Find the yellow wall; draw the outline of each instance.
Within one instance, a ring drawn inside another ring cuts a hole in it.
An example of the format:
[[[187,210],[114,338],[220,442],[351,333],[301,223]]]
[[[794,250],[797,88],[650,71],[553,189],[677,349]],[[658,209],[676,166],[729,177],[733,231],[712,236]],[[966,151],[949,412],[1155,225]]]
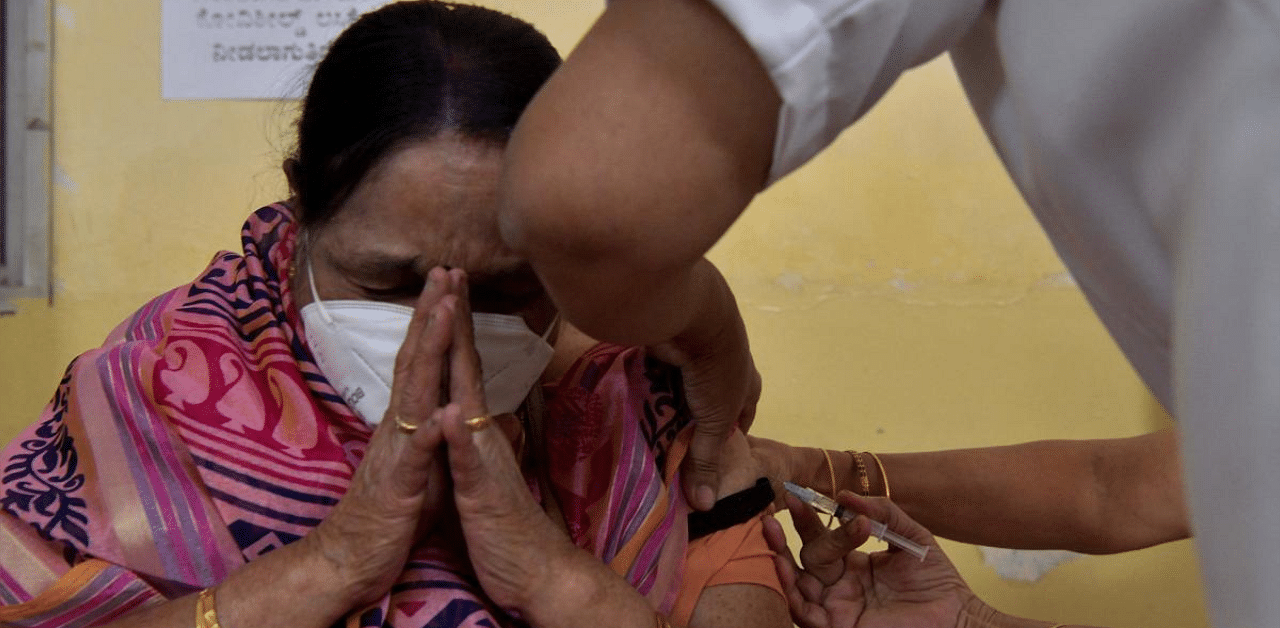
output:
[[[942,60],[909,74],[865,122],[816,162],[763,196],[712,254],[738,291],[766,385],[756,432],[797,443],[887,451],[1001,444],[1041,438],[1123,436],[1162,427],[1166,420],[1099,326],[1004,175],[966,107],[949,66]],[[249,211],[284,194],[277,166],[289,148],[293,105],[255,102],[163,102],[159,97],[159,0],[56,0],[55,5],[55,93],[54,296],[52,303],[20,301],[18,315],[0,320],[0,438],[6,440],[37,416],[70,358],[99,342],[116,323],[151,296],[193,277],[217,249],[236,249],[239,226]],[[967,546],[944,544],[977,592],[998,608],[1022,615],[1113,626],[1205,626],[1191,542],[1184,542],[1116,557],[1089,557],[1061,567],[1036,585],[1002,582]],[[566,52],[604,4],[599,0],[492,0],[482,3],[514,12],[542,26]]]

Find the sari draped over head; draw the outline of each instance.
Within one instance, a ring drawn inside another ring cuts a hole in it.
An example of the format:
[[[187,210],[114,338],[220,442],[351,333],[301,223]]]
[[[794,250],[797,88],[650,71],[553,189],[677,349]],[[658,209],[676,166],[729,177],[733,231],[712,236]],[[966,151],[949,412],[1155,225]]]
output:
[[[303,339],[287,283],[298,229],[288,206],[276,204],[254,212],[242,231],[243,254],[220,253],[195,281],[155,298],[114,330],[102,347],[79,356],[70,366],[40,419],[2,450],[0,472],[0,624],[28,627],[92,626],[114,621],[136,610],[216,585],[239,567],[307,535],[341,500],[366,449],[372,430],[349,409],[318,368]],[[688,508],[674,482],[689,423],[676,370],[636,350],[600,344],[581,357],[559,383],[546,387],[545,474],[574,542],[627,579],[660,612],[669,612],[675,602],[686,549]],[[397,582],[379,602],[352,611],[342,626],[441,627],[521,625],[486,599],[461,549],[433,536],[414,550]]]

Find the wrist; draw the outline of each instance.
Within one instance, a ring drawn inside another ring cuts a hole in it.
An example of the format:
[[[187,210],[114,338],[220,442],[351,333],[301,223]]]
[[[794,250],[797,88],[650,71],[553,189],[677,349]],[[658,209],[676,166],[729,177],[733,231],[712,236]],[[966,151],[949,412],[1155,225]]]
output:
[[[812,488],[819,477],[825,477],[825,473],[819,473],[824,463],[819,449],[808,447],[788,446],[787,465],[788,477],[780,478],[799,485]]]
[[[656,622],[655,615],[647,600],[625,580],[593,555],[571,545],[568,552],[563,552],[545,562],[544,573],[536,585],[527,590],[525,604],[517,609],[531,626],[539,628],[570,628],[578,626],[613,626],[619,628],[652,628]]]
[[[518,601],[516,610],[533,626],[546,627],[561,625],[576,625],[572,620],[574,616],[602,600],[606,587],[601,578],[601,571],[607,571],[603,564],[596,561],[596,565],[602,569],[584,569],[583,553],[578,547],[572,547],[570,551],[560,551],[542,564],[540,577],[535,578],[531,586],[523,588],[527,595]]]
[[[869,495],[874,496],[879,496],[890,497],[891,495],[886,471],[880,456],[869,452],[863,452],[862,456],[866,469],[870,491]]]
[[[821,448],[802,447],[796,449],[795,469],[797,470],[795,482],[827,495],[832,495],[831,474],[828,468],[827,455],[834,455],[839,456],[840,452],[826,452]],[[837,460],[831,459],[832,465],[840,465]],[[842,478],[837,476],[836,482],[838,486]]]
[[[304,579],[307,591],[314,591],[313,599],[330,601],[336,606],[341,606],[343,611],[368,603],[385,593],[390,583],[375,582],[364,572],[358,568],[359,560],[341,540],[341,534],[334,535],[324,522],[309,534],[290,547],[298,551],[299,578]]]
[[[1061,625],[1042,621],[1018,617],[1003,613],[989,606],[975,595],[970,592],[968,602],[962,604],[957,617],[956,628],[1044,628]]]
[[[329,626],[358,605],[349,598],[336,570],[316,552],[311,534],[259,559],[249,562],[220,583],[209,598],[221,628],[241,628],[249,626],[272,627],[286,624],[293,626]],[[281,607],[293,607],[293,612],[283,619],[278,612]]]

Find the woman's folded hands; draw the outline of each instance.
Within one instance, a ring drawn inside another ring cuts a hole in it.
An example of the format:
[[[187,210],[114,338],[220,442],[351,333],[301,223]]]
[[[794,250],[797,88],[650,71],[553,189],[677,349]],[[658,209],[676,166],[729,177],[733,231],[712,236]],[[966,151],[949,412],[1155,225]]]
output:
[[[479,358],[475,349],[465,272],[435,268],[429,275],[397,362],[390,409],[376,430],[350,489],[329,517],[306,540],[337,571],[351,609],[384,596],[401,573],[414,544],[433,534],[462,534],[472,566],[487,596],[498,606],[532,620],[535,614],[556,618],[533,623],[543,626],[570,617],[564,612],[565,596],[552,591],[571,579],[570,595],[592,590],[596,602],[620,595],[644,610],[637,615],[652,621],[652,612],[644,608],[644,600],[596,558],[576,547],[534,500],[521,473],[510,438],[487,414]],[[576,604],[580,610],[592,613],[591,604]]]
[[[348,608],[357,608],[386,594],[401,573],[415,544],[431,535],[460,534],[475,574],[486,594],[495,604],[537,626],[579,625],[586,623],[652,626],[655,618],[645,599],[596,557],[576,547],[534,499],[521,472],[510,437],[487,413],[479,358],[474,346],[466,274],[459,270],[432,270],[397,361],[390,411],[377,428],[349,491],[331,514],[304,542],[337,573]]]
[[[509,437],[487,416],[479,359],[474,347],[465,275],[458,270],[450,271],[455,297],[445,303],[453,335],[449,350],[437,354],[447,375],[449,401],[435,416],[445,441],[454,504],[470,561],[484,592],[495,604],[541,628],[582,625],[653,626],[654,616],[645,599],[594,555],[577,548],[534,499],[522,475]]]
[[[435,528],[442,513],[448,510],[447,475],[441,446],[443,435],[439,418],[443,401],[441,384],[446,375],[442,359],[455,339],[454,317],[460,302],[453,279],[444,269],[433,269],[419,298],[404,344],[397,356],[391,403],[384,420],[378,425],[347,492],[331,514],[304,540],[332,566],[351,608],[372,602],[386,593],[402,571],[413,545]]]
[[[536,503],[520,470],[510,439],[487,415],[479,357],[475,349],[465,276],[457,270],[449,272],[457,285],[456,300],[450,302],[448,316],[452,325],[452,341],[446,353],[440,354],[443,369],[447,374],[449,403],[443,406],[438,416],[447,447],[453,497],[469,557],[487,597],[508,611],[526,613],[533,602],[529,594],[539,591],[564,556],[582,553]]]

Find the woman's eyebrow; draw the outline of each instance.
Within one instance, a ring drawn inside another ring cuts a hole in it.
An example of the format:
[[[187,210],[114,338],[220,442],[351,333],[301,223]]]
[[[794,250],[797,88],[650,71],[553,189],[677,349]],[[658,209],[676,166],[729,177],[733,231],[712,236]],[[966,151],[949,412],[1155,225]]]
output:
[[[433,263],[420,257],[400,255],[378,251],[368,251],[353,255],[341,260],[334,259],[334,263],[348,273],[369,277],[410,273],[425,276],[432,267],[442,265],[437,261]],[[511,265],[487,269],[479,269],[468,271],[469,281],[475,284],[485,284],[515,281],[538,281],[536,273],[527,262],[521,261]]]
[[[392,274],[400,274],[419,271],[418,258],[381,253],[368,253],[358,255],[346,260],[339,261],[335,260],[339,266],[350,272],[365,276],[376,276]]]

